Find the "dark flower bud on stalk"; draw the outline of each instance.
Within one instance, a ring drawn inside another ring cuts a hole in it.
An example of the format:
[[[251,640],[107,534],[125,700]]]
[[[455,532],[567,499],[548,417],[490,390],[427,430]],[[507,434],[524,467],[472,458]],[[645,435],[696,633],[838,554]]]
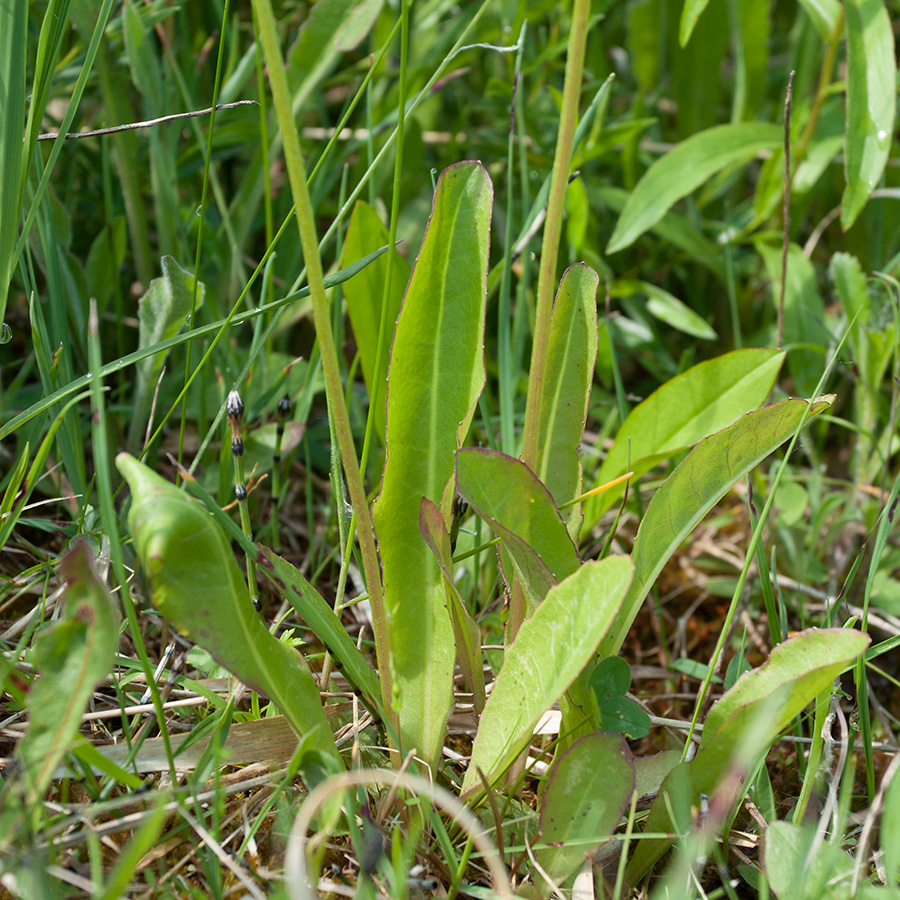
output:
[[[231,448],[233,456],[238,457],[243,455],[243,442],[241,425],[244,410],[244,406],[239,393],[235,389],[228,394],[225,409],[227,419],[231,433]]]
[[[241,484],[237,484],[235,487],[235,495],[238,501],[242,502],[246,500],[248,495],[245,486]]]

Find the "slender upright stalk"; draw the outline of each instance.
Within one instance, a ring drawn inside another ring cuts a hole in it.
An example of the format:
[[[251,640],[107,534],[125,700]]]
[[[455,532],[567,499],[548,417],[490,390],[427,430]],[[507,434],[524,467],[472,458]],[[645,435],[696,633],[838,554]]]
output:
[[[329,413],[333,418],[354,513],[357,518],[361,554],[373,618],[377,659],[385,709],[391,709],[392,689],[387,625],[380,571],[371,517],[353,441],[348,412],[343,396],[337,353],[332,336],[315,223],[300,144],[291,109],[291,100],[270,0],[253,0],[282,138],[287,170],[296,207],[295,211],[304,260],[307,267],[314,322],[321,355]]]
[[[544,228],[537,294],[535,325],[527,398],[522,460],[533,469],[537,461],[540,414],[540,404],[546,372],[551,317],[566,190],[576,127],[591,0],[573,0],[573,7],[560,120],[552,176],[547,215]]]
[[[235,390],[231,390],[226,401],[226,417],[231,435],[231,448],[235,474],[234,492],[239,506],[242,530],[247,537],[252,539],[248,505],[248,494],[244,478],[242,424],[244,407],[240,394]],[[248,587],[254,606],[257,610],[261,609],[255,559],[247,554],[247,575]]]
[[[282,487],[281,482],[282,469],[281,464],[281,450],[286,422],[293,406],[290,395],[286,394],[278,401],[276,413],[277,421],[275,446],[273,456],[272,495],[272,509],[271,518],[273,548],[277,553],[280,549],[280,538],[279,519]]]

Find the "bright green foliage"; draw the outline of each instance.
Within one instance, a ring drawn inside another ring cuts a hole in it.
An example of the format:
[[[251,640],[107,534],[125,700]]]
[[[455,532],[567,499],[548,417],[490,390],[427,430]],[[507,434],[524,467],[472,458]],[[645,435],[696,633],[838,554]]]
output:
[[[560,284],[552,314],[546,373],[541,401],[536,473],[559,508],[581,493],[582,469],[577,456],[584,429],[597,351],[597,320],[595,298],[599,279],[596,272],[584,265],[574,265],[567,269]],[[561,512],[570,534],[577,539],[583,517],[579,503]]]
[[[419,509],[422,496],[436,504],[449,523],[452,494],[453,455],[465,438],[484,379],[483,340],[492,186],[486,171],[479,164],[461,163],[442,173],[435,195],[431,219],[410,281],[394,337],[388,381],[387,426],[387,453],[381,492],[372,509],[384,571],[384,588],[394,668],[394,705],[399,714],[403,750],[416,749],[419,758],[436,767],[452,700],[452,678],[455,656],[453,630],[446,606],[442,571],[419,531]]]
[[[811,630],[800,633],[776,647],[763,666],[742,676],[735,685],[712,709],[707,718],[700,747],[694,759],[675,768],[665,780],[645,827],[648,832],[683,832],[690,821],[690,805],[699,803],[699,793],[708,795],[723,821],[742,795],[742,784],[775,738],[813,698],[823,690],[863,652],[870,642],[867,635],[849,629]],[[642,841],[629,866],[629,878],[633,881],[641,877],[671,843],[669,839],[655,839]],[[674,810],[676,822],[670,820],[670,810]]]
[[[606,483],[631,470],[638,476],[675,453],[728,426],[741,416],[761,405],[770,391],[784,358],[784,352],[760,348],[733,352],[699,364],[666,383],[633,410],[617,433],[616,438],[594,480],[593,488]],[[587,500],[585,504],[586,527],[592,527],[603,512],[620,498],[624,488],[616,487]]]
[[[633,568],[629,557],[616,556],[585,563],[570,576],[551,589],[533,615],[523,623],[512,646],[508,650],[482,717],[462,787],[464,793],[480,785],[478,770],[482,770],[490,783],[494,783],[528,743],[537,720],[563,693],[583,669],[616,616],[631,580]]]
[[[699,18],[708,4],[709,0],[685,0],[681,16],[679,31],[679,42],[682,47],[685,47],[689,41],[694,28]]]
[[[556,845],[537,850],[538,861],[555,883],[564,883],[596,848],[611,837],[630,801],[635,787],[635,774],[631,751],[623,738],[610,734],[593,734],[580,739],[555,762],[541,799],[540,814],[540,834],[542,844]]]
[[[722,168],[731,164],[746,162],[762,151],[779,147],[782,141],[782,131],[778,126],[765,123],[740,123],[714,127],[688,138],[650,167],[628,198],[608,245],[607,255],[624,249],[660,220],[673,204],[701,185]]]
[[[119,615],[111,595],[97,573],[93,556],[85,542],[78,542],[61,560],[62,573],[66,581],[64,618],[39,634],[34,643],[35,665],[40,675],[28,691],[29,728],[17,748],[16,757],[21,766],[25,805],[30,806],[41,799],[63,758],[76,739],[84,710],[98,682],[107,676],[112,665],[118,642]],[[0,820],[0,834],[10,835],[11,823]],[[17,805],[9,795],[7,814],[14,815]]]
[[[127,521],[151,588],[150,600],[180,631],[209,652],[213,658],[250,687],[271,697],[299,735],[310,735],[310,748],[337,757],[333,735],[323,710],[317,685],[305,661],[295,649],[270,634],[253,606],[245,580],[238,567],[228,539],[202,505],[127,454],[120,454],[115,462],[131,488],[132,504]]]
[[[383,340],[380,367],[380,382],[377,387],[372,383],[375,376],[379,331],[385,294],[384,285],[388,268],[388,258],[385,254],[344,285],[343,291],[369,396],[369,404],[375,407],[374,426],[381,441],[385,443],[385,401],[389,355],[393,331],[410,273],[409,265],[399,252],[394,251],[391,285],[387,295],[388,308],[385,318],[387,330]],[[344,264],[351,263],[388,244],[389,234],[373,209],[366,203],[358,200],[351,217],[344,243],[342,258]]]
[[[792,435],[807,415],[815,415],[829,408],[835,399],[832,395],[811,402],[791,399],[745,415],[731,426],[702,441],[677,468],[654,496],[641,522],[632,552],[635,568],[635,576],[621,614],[601,647],[601,655],[612,655],[618,652],[640,606],[668,558],[726,491]]]
[[[846,189],[842,200],[841,223],[845,231],[853,224],[882,176],[890,152],[897,104],[897,72],[894,37],[891,20],[883,0],[847,0],[845,7],[847,30],[847,110],[845,152]]]

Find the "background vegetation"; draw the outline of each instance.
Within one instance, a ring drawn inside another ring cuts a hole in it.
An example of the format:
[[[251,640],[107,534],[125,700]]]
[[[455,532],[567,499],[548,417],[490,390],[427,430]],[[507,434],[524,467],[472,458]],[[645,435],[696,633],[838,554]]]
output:
[[[324,804],[313,829],[321,895],[504,894],[458,799],[462,791],[523,897],[570,892],[585,853],[593,854],[578,889],[621,896],[643,889],[680,896],[849,897],[900,893],[900,790],[892,786],[899,711],[894,648],[900,638],[900,548],[895,537],[900,379],[900,242],[894,0],[595,0],[591,3],[340,0],[245,4],[50,0],[0,5],[3,134],[0,138],[0,755],[0,885],[13,896],[304,896],[296,816],[307,793],[332,773],[401,763],[387,748],[418,749],[401,804],[384,773]],[[398,354],[385,420],[385,374],[393,325],[407,284],[417,329],[445,339],[437,407],[460,410],[440,434],[416,389],[430,371]],[[407,532],[391,454],[391,430],[413,460],[446,444],[451,462]],[[637,533],[659,495],[683,518],[642,571]],[[569,420],[527,413],[542,340]],[[574,432],[583,471],[556,492],[549,435]],[[520,746],[511,714],[550,706],[566,689],[560,718]],[[534,524],[519,557],[507,526],[528,516],[507,501],[531,497],[553,522]],[[157,119],[221,104],[216,113],[70,141],[49,136]],[[487,710],[481,664],[490,683],[506,662],[525,687]],[[429,621],[401,620],[426,592],[450,625],[442,648]],[[591,743],[597,784],[563,762],[579,736]],[[440,649],[448,683],[459,661],[448,730],[434,665]],[[570,659],[541,656],[568,608]],[[702,786],[684,734],[705,721]],[[566,730],[578,697],[596,706],[590,728]],[[563,334],[584,338],[576,362],[553,364]],[[544,316],[571,264],[560,293],[556,315],[571,295],[571,330]],[[494,450],[525,459],[551,491],[545,494]],[[632,470],[633,480],[566,508],[567,502]],[[451,792],[415,801],[417,772]],[[560,826],[588,807],[597,814],[577,833]],[[744,669],[770,664],[717,704]],[[472,313],[454,304],[455,290],[482,298]],[[626,606],[578,607],[599,593]],[[479,515],[450,505],[456,487]],[[757,441],[744,466],[728,454]],[[550,567],[543,583],[528,548]],[[469,448],[454,459],[457,426]],[[409,697],[426,696],[419,722]],[[783,146],[787,112],[789,192]]]

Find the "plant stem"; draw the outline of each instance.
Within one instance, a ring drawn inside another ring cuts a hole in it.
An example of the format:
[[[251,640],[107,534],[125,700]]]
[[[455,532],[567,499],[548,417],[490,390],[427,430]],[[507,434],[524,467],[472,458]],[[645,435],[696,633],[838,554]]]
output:
[[[253,0],[282,138],[286,165],[296,207],[295,211],[304,260],[307,267],[314,322],[321,355],[329,411],[334,423],[353,509],[357,519],[361,554],[373,618],[377,661],[381,678],[383,703],[386,710],[391,710],[392,684],[386,615],[373,526],[351,432],[349,417],[342,390],[337,354],[332,335],[315,224],[300,144],[291,109],[291,100],[270,0]]]
[[[531,469],[535,467],[537,458],[540,417],[540,404],[546,372],[552,309],[564,205],[576,125],[590,9],[590,0],[573,0],[573,10],[569,39],[562,105],[553,169],[547,215],[544,228],[537,294],[535,326],[527,398],[522,459]]]

